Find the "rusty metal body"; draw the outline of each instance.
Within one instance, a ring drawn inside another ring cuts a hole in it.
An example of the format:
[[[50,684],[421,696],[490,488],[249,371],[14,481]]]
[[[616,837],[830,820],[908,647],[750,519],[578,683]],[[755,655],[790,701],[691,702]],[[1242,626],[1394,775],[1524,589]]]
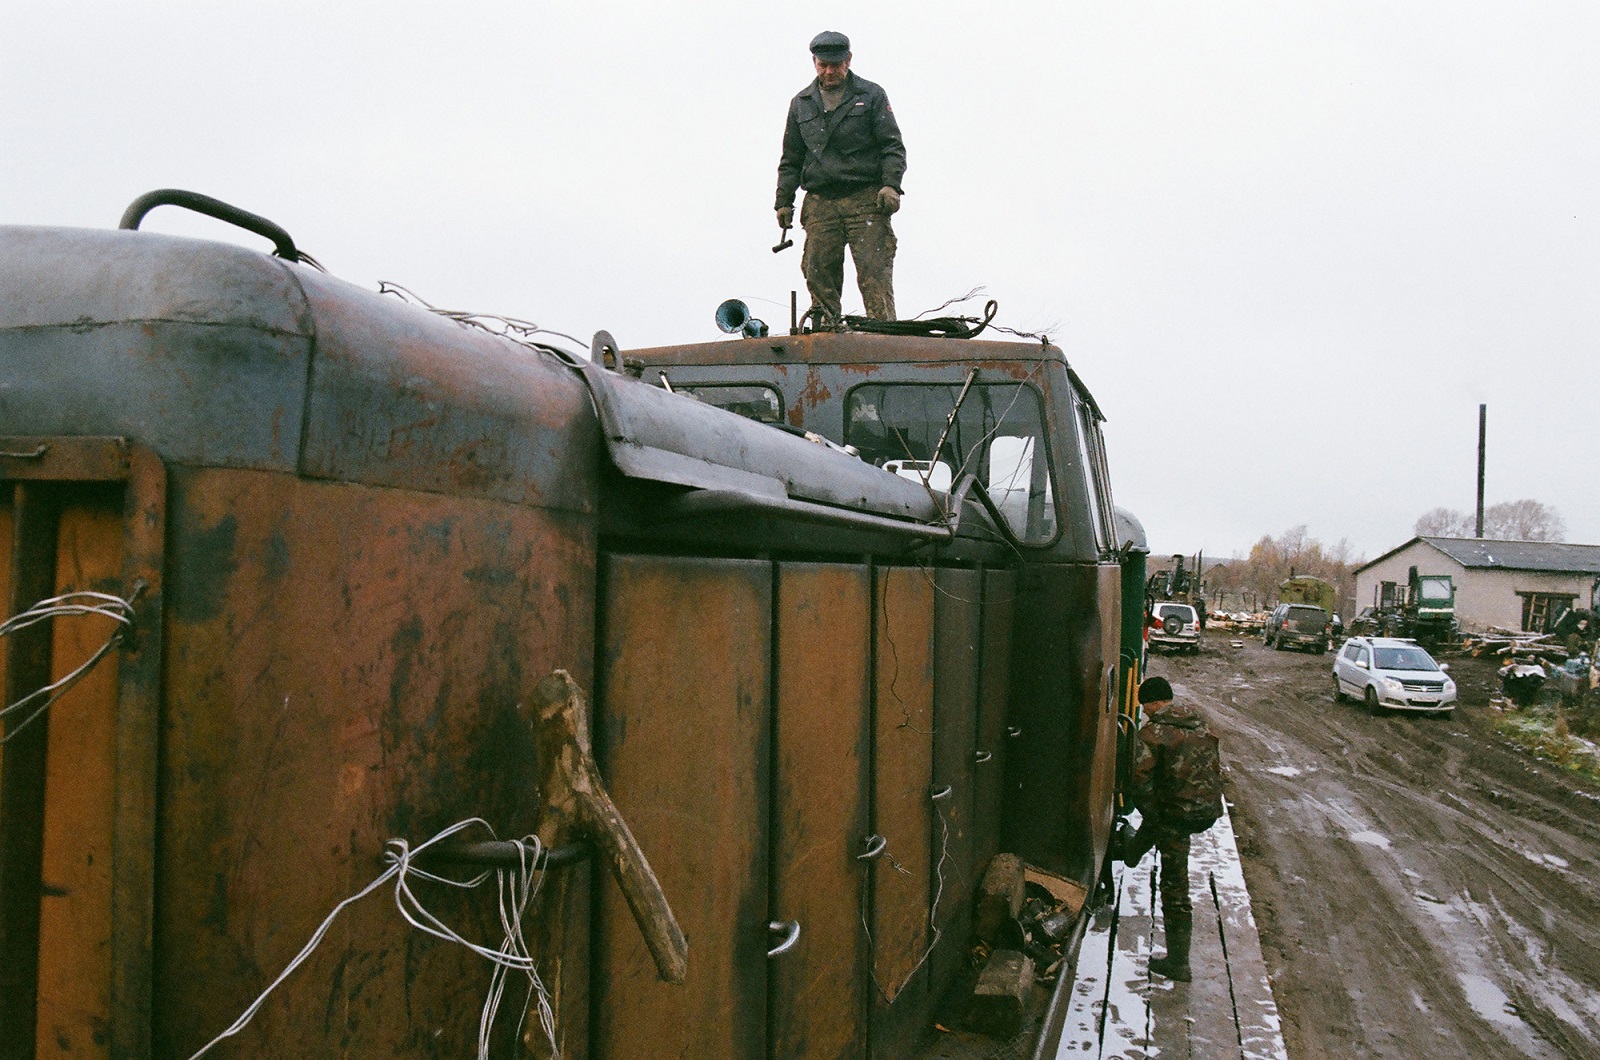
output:
[[[565,968],[555,1016],[566,1057],[907,1055],[962,964],[972,888],[988,857],[1004,848],[1088,882],[1097,873],[1110,821],[1118,587],[1094,406],[1057,351],[1019,345],[832,335],[641,352],[643,380],[490,336],[297,266],[233,247],[148,234],[0,228],[0,580],[10,614],[65,589],[92,588],[132,600],[136,621],[117,651],[4,749],[0,798],[0,1058],[189,1056],[249,1005],[338,903],[376,877],[389,839],[419,843],[454,822],[481,816],[505,839],[535,832],[540,762],[522,706],[557,667],[593,693],[595,750],[604,776],[690,942],[685,983],[662,983],[614,884],[581,862],[535,919],[563,918],[549,961]],[[242,1054],[459,1056],[473,1048],[490,966],[472,953],[411,930],[384,897],[351,906],[309,960],[271,996],[237,1044]],[[657,386],[663,366],[675,382],[761,380],[784,394],[787,421],[843,444],[852,384],[971,384],[976,401],[1033,409],[1029,436],[1002,447],[1027,487],[953,482],[948,493]],[[67,671],[93,649],[100,629],[58,618],[52,637],[3,641],[6,702]],[[500,937],[493,897],[436,887],[430,908],[492,946]],[[501,1056],[522,1048],[509,1011],[496,1026]]]

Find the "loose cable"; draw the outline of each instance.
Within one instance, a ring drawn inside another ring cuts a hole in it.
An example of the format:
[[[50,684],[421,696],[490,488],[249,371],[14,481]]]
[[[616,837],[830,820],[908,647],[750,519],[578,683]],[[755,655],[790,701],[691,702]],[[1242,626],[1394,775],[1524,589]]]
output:
[[[141,581],[128,599],[93,591],[71,592],[44,600],[0,623],[0,638],[55,618],[85,615],[94,615],[110,619],[117,624],[108,638],[87,660],[65,676],[24,696],[0,710],[0,718],[8,719],[18,712],[29,710],[19,723],[9,726],[0,743],[11,740],[39,717],[120,644],[126,631],[133,626],[134,614],[133,603],[144,589]]]
[[[467,880],[453,880],[417,867],[413,861],[427,849],[472,827],[483,827],[493,839],[494,831],[482,818],[470,818],[448,827],[413,849],[403,838],[388,840],[383,857],[388,867],[368,885],[336,905],[299,952],[233,1023],[189,1058],[197,1060],[223,1040],[236,1035],[248,1025],[272,993],[309,958],[323,940],[339,914],[394,879],[396,907],[411,926],[437,938],[460,945],[495,965],[480,1019],[477,1049],[478,1060],[487,1060],[490,1033],[510,972],[523,972],[529,979],[531,1000],[536,999],[541,1025],[547,1035],[553,1056],[560,1058],[549,994],[537,972],[536,963],[526,943],[522,919],[544,873],[537,867],[543,851],[536,835],[519,840],[519,867],[514,871],[493,869],[499,891],[500,923],[507,936],[496,949],[467,940],[426,909],[409,886],[413,877],[462,889],[476,888],[490,876],[489,869]]]

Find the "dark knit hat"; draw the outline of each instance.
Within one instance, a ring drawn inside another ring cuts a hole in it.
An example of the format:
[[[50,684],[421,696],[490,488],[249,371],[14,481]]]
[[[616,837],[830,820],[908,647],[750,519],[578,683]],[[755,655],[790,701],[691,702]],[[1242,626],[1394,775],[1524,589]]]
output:
[[[1146,679],[1139,687],[1138,700],[1141,704],[1172,701],[1174,697],[1170,683],[1165,678],[1157,676]]]

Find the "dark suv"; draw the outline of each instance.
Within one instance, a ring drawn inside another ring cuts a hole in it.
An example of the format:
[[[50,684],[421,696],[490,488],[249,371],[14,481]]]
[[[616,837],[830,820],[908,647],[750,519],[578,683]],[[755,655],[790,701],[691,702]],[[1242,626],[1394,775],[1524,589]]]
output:
[[[1332,634],[1329,613],[1322,608],[1314,605],[1284,603],[1278,605],[1267,620],[1264,631],[1264,643],[1272,646],[1278,651],[1290,646],[1320,654],[1328,650]]]

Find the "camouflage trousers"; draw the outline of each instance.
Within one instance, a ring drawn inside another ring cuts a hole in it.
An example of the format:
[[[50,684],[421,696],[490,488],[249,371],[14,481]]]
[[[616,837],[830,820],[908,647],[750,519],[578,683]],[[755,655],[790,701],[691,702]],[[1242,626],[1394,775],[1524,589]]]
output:
[[[1189,879],[1189,859],[1191,847],[1191,836],[1188,832],[1161,824],[1159,820],[1143,822],[1128,844],[1135,859],[1154,847],[1159,856],[1159,889],[1164,920],[1169,923],[1177,919],[1188,920],[1192,914],[1192,903]]]
[[[850,248],[867,317],[879,320],[896,320],[892,282],[893,263],[897,245],[889,217],[877,204],[878,188],[870,187],[840,198],[827,198],[807,192],[801,207],[800,222],[806,233],[801,265],[815,313],[815,327],[828,327],[840,322],[845,246]]]

